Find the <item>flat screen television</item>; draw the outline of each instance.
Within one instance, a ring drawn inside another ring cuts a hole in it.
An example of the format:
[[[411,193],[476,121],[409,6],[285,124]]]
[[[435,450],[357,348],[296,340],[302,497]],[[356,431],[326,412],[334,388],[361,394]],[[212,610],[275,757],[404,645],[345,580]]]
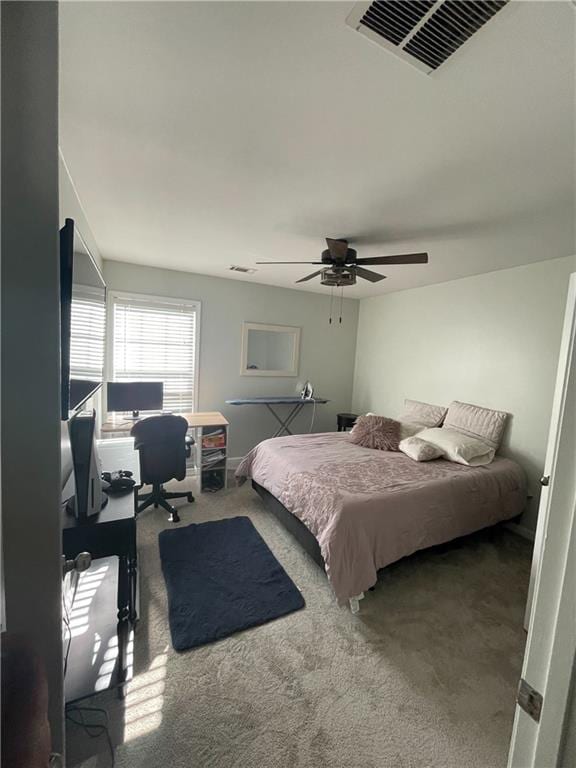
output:
[[[73,219],[66,219],[64,227],[60,231],[61,305],[61,405],[62,419],[66,419],[80,408],[102,385],[104,372],[106,313],[106,287],[101,273],[80,233],[75,229]]]

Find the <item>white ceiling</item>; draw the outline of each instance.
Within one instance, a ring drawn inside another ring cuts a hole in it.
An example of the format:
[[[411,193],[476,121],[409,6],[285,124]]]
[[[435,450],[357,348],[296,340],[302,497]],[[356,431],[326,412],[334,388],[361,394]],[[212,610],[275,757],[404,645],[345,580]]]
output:
[[[574,160],[574,5],[563,2],[514,2],[485,27],[433,76],[428,77],[345,26],[351,2],[144,2],[62,3],[61,8],[61,146],[103,257],[289,287],[316,266],[261,267],[254,276],[235,276],[225,270],[232,264],[251,266],[258,260],[317,260],[327,236],[351,238],[361,257],[428,249],[429,266],[385,268],[388,279],[377,285],[365,283],[346,290],[348,296],[365,296],[564,255],[573,251]],[[316,281],[301,287],[326,292]]]

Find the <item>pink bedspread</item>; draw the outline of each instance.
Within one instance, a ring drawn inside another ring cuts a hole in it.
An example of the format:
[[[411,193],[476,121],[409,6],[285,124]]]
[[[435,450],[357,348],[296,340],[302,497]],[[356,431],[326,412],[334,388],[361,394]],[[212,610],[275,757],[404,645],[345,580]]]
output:
[[[343,600],[357,595],[376,583],[378,569],[418,550],[448,541],[520,514],[525,506],[524,475],[519,466],[511,460],[498,457],[488,466],[469,467],[442,460],[419,463],[398,452],[387,452],[363,448],[351,443],[346,433],[324,433],[274,438],[263,441],[244,458],[236,472],[237,479],[251,478],[266,489],[305,524],[319,542],[329,580],[338,599]]]

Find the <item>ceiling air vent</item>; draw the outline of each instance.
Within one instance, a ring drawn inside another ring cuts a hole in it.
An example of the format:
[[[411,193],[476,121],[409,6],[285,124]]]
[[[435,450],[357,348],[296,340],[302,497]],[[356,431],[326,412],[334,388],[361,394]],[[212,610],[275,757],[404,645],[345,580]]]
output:
[[[233,265],[229,266],[229,271],[232,271],[247,274],[254,274],[257,270],[254,268],[250,268],[242,266],[236,265]]]
[[[421,70],[430,73],[437,69],[498,12],[508,4],[510,0],[378,0],[371,3],[357,3],[346,20],[348,25],[368,38],[408,61]]]

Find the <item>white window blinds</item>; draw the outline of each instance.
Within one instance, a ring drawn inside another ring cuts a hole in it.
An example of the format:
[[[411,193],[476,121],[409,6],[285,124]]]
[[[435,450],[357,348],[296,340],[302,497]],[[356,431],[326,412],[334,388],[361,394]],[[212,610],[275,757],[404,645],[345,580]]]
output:
[[[75,285],[71,310],[70,359],[70,378],[101,381],[104,366],[105,308],[102,289],[94,289],[89,286]]]
[[[113,300],[113,381],[162,381],[164,385],[164,409],[175,412],[189,412],[194,411],[198,323],[198,303],[156,298],[114,295]]]

